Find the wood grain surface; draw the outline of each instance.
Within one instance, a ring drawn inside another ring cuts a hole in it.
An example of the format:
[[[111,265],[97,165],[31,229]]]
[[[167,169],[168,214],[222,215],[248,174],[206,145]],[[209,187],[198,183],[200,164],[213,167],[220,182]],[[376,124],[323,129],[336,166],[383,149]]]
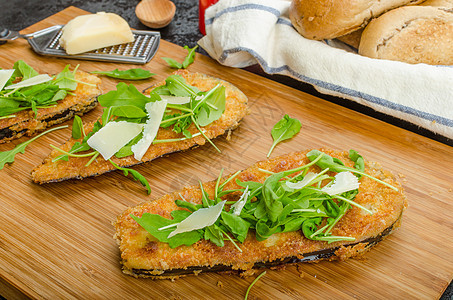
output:
[[[0,171],[0,293],[9,299],[25,297],[47,299],[242,299],[254,277],[241,278],[235,275],[205,274],[183,278],[174,282],[138,279],[122,274],[119,262],[119,250],[112,236],[114,232],[111,221],[126,208],[198,182],[213,180],[222,167],[228,173],[244,168],[265,157],[272,142],[269,130],[286,113],[302,121],[302,130],[296,137],[277,146],[272,156],[298,150],[326,147],[342,150],[355,149],[367,159],[377,161],[400,177],[407,193],[409,204],[400,229],[365,255],[363,259],[354,259],[343,262],[324,262],[288,267],[282,270],[269,270],[252,289],[249,299],[416,299],[434,299],[440,296],[453,277],[453,151],[450,147],[242,70],[224,67],[207,57],[197,54],[196,61],[188,70],[202,72],[230,81],[238,87],[249,97],[251,112],[228,141],[224,136],[215,141],[222,153],[218,153],[209,145],[158,159],[135,168],[151,182],[152,196],[147,196],[141,186],[116,171],[99,177],[39,186],[31,182],[30,172],[51,150],[49,144],[62,144],[70,135],[70,127],[47,135],[29,145],[25,153],[16,156],[16,161]],[[0,68],[11,68],[16,60],[23,59],[41,73],[58,73],[66,64],[77,65],[84,71],[126,69],[132,65],[81,61],[46,57],[35,54],[25,40],[16,40],[0,46]],[[160,57],[171,57],[181,62],[188,51],[162,40],[159,51],[152,61],[143,67],[157,74],[153,79],[137,83],[139,91],[169,76],[172,71]],[[56,24],[62,24],[85,11],[71,7],[28,28],[25,32],[32,32]],[[115,88],[116,80],[103,78],[102,88],[105,92]],[[28,138],[23,138],[0,146],[0,151],[7,151]],[[99,107],[82,118],[92,121],[101,113]]]

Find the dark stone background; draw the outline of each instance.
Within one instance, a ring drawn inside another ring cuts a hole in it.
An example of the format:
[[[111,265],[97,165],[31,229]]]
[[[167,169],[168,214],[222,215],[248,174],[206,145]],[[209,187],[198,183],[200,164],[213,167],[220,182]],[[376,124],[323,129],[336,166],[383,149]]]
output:
[[[117,13],[124,18],[128,22],[130,26],[136,29],[149,29],[141,23],[135,15],[135,6],[141,1],[135,0],[98,0],[94,1],[82,0],[0,0],[0,28],[7,28],[11,30],[20,30],[25,28],[70,6],[74,6],[93,13],[101,11]],[[173,20],[167,27],[160,29],[162,39],[172,42],[179,45],[186,45],[193,47],[202,36],[198,29],[198,0],[173,0],[177,8],[175,16]]]
[[[136,0],[98,0],[94,1],[84,0],[0,0],[0,28],[6,28],[12,30],[21,30],[35,23],[60,11],[69,6],[74,6],[93,13],[100,11],[113,12],[118,14],[128,21],[129,25],[136,29],[149,29],[141,23],[135,15],[135,6],[140,2]],[[421,129],[414,125],[404,121],[376,112],[369,108],[348,100],[320,94],[310,85],[279,75],[272,75],[264,74],[258,66],[247,68],[247,70],[261,75],[338,104],[411,131],[446,144],[453,146],[453,141],[437,135],[425,129]],[[193,48],[202,36],[198,29],[198,0],[172,0],[176,6],[176,13],[172,22],[166,27],[159,30],[163,39],[181,46],[187,45]],[[453,300],[453,283],[451,283],[440,299],[443,300]],[[197,51],[206,55],[202,48]],[[2,54],[0,45],[0,56]]]

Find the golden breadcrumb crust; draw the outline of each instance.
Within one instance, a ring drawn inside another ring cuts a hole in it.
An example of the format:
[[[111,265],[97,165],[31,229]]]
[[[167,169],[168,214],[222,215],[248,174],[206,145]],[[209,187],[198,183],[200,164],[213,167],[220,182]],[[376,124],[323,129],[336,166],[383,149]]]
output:
[[[190,73],[186,71],[179,71],[176,74],[182,75],[187,81],[191,85],[195,86],[201,90],[206,91],[212,89],[219,83],[225,86],[226,100],[225,111],[219,119],[204,127],[205,134],[208,138],[212,139],[221,135],[230,130],[236,128],[241,120],[247,113],[247,98],[241,91],[231,84],[225,81],[200,73]],[[111,163],[99,157],[87,167],[85,166],[91,157],[77,158],[71,158],[67,161],[60,160],[52,163],[52,159],[60,155],[60,152],[53,150],[49,156],[44,160],[42,164],[34,168],[31,173],[33,181],[39,183],[53,182],[76,178],[81,179],[90,176],[99,175],[116,169]],[[186,150],[197,145],[203,145],[207,142],[203,136],[199,135],[185,141],[154,144],[150,146],[141,161],[137,161],[132,155],[127,157],[121,158],[112,157],[112,160],[117,164],[122,167],[135,165],[143,162],[147,162],[167,154],[178,151]],[[156,137],[157,140],[166,139],[172,139],[184,137],[181,133],[175,133],[170,127],[165,129],[160,128]],[[80,140],[71,139],[60,147],[62,150],[69,151],[76,141]],[[90,132],[93,126],[93,122],[84,126],[86,132]],[[198,132],[193,123],[188,130],[193,134]]]
[[[30,109],[18,112],[14,114],[17,117],[11,118],[0,119],[0,136],[9,135],[0,139],[0,143],[4,143],[13,139],[19,138],[24,135],[31,136],[53,125],[62,123],[72,118],[75,114],[80,115],[94,108],[97,104],[97,96],[101,94],[100,86],[101,79],[95,75],[78,70],[75,75],[75,79],[81,82],[88,83],[89,85],[79,83],[75,91],[71,92],[75,95],[68,94],[64,99],[60,100],[56,106],[38,109],[37,117],[35,119],[35,113]],[[6,131],[13,131],[7,134]]]
[[[304,237],[300,231],[274,234],[266,240],[260,242],[255,239],[255,234],[250,232],[243,244],[238,244],[243,252],[239,252],[230,241],[225,242],[225,247],[219,247],[208,241],[202,240],[190,246],[182,246],[172,249],[166,244],[158,241],[148,233],[130,217],[130,214],[140,217],[146,212],[160,215],[166,218],[170,218],[170,212],[180,208],[173,202],[182,197],[187,201],[197,204],[201,203],[201,191],[199,186],[191,186],[152,201],[145,202],[135,207],[128,209],[118,216],[114,225],[116,229],[115,237],[119,244],[124,273],[146,277],[143,273],[137,273],[133,270],[148,270],[148,275],[157,275],[162,274],[162,278],[173,278],[179,276],[165,276],[164,271],[194,267],[211,267],[219,264],[229,266],[234,270],[250,270],[256,262],[270,262],[291,257],[303,258],[305,254],[327,249],[332,249],[340,247],[332,258],[343,259],[360,254],[366,247],[359,242],[378,236],[390,227],[399,225],[399,220],[406,205],[406,199],[401,186],[390,172],[384,171],[377,163],[367,163],[365,172],[398,188],[398,192],[366,177],[362,177],[358,195],[355,201],[373,212],[373,216],[356,207],[349,210],[333,229],[332,235],[356,237],[355,242],[340,242],[330,243],[310,240]],[[308,163],[307,151],[289,154],[266,161],[259,162],[240,173],[236,178],[242,181],[252,181],[263,182],[269,175],[259,170],[259,168],[274,172],[278,172],[294,168]],[[347,152],[340,152],[331,150],[321,149],[325,153],[340,159],[348,166],[352,167],[354,163],[349,160]],[[212,197],[215,186],[215,181],[204,184],[205,189]],[[225,190],[239,188],[233,180],[226,185]],[[355,244],[354,248],[350,249],[341,245]],[[315,166],[310,170],[317,173],[321,170]]]

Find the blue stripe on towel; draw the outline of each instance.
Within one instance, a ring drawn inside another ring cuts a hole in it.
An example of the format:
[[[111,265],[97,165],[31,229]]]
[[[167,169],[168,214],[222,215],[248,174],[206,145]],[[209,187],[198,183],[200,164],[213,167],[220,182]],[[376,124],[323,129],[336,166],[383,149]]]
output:
[[[279,17],[277,21],[277,24],[286,25],[292,27],[293,27],[293,26],[290,20],[286,18]]]
[[[449,127],[453,127],[453,120],[429,113],[410,107],[392,102],[388,100],[354,90],[320,80],[308,77],[304,75],[300,74],[293,70],[287,65],[273,68],[269,67],[266,61],[259,55],[254,50],[242,47],[238,47],[233,49],[225,50],[219,59],[219,62],[222,63],[226,60],[229,54],[245,51],[249,53],[256,58],[266,73],[270,74],[274,74],[286,71],[296,78],[304,82],[318,86],[325,89],[354,97],[360,98],[366,101],[397,111],[412,115],[430,121],[435,121],[435,122]]]
[[[254,4],[243,4],[245,5],[241,5],[227,8],[219,12],[213,17],[205,20],[205,25],[211,25],[214,21],[217,17],[218,18],[224,14],[244,10],[252,10],[250,9],[265,11],[274,14],[278,19],[280,15],[280,11],[274,8],[262,5]]]

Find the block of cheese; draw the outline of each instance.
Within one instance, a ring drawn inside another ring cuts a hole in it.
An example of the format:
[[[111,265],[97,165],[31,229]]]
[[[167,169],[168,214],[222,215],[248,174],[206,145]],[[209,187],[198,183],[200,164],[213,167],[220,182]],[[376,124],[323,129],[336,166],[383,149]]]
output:
[[[68,54],[77,54],[105,47],[132,42],[134,39],[132,32],[128,24],[123,18],[116,14],[112,13],[99,12],[94,14],[79,16],[68,22],[62,29],[62,35],[60,39],[60,44]]]

